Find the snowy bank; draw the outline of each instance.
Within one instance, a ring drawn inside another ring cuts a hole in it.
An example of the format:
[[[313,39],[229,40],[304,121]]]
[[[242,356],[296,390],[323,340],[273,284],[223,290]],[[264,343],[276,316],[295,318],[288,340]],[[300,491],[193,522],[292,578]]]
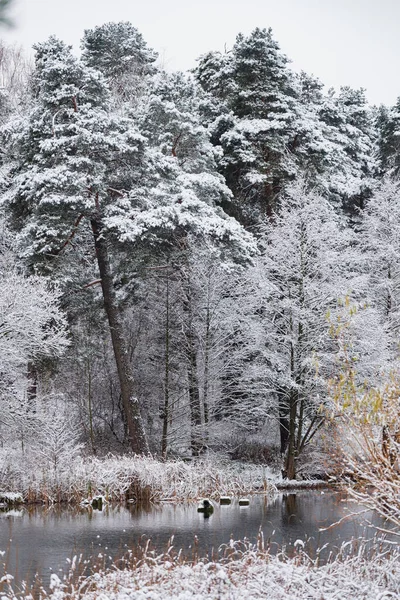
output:
[[[56,574],[52,575],[49,593],[43,590],[38,597],[56,600],[174,600],[237,600],[241,599],[296,600],[303,598],[319,600],[347,600],[358,597],[364,600],[374,600],[400,597],[400,564],[398,554],[387,557],[378,555],[368,560],[361,552],[338,559],[320,567],[301,552],[302,544],[298,544],[298,554],[290,559],[284,556],[274,556],[243,543],[233,542],[225,549],[225,556],[216,561],[200,560],[192,564],[182,562],[179,555],[172,552],[157,556],[150,552],[145,556],[133,558],[127,568],[99,572],[87,577],[75,577],[71,575],[62,582]],[[24,594],[15,596],[6,578],[2,578],[7,589],[3,588],[2,598],[31,598],[26,590]]]
[[[180,501],[194,500],[202,497],[239,496],[260,492],[271,494],[275,492],[278,479],[269,469],[260,465],[238,463],[228,460],[200,459],[189,462],[178,460],[164,462],[148,456],[118,456],[110,455],[104,458],[87,458],[77,457],[66,465],[57,469],[34,469],[27,463],[10,464],[3,468],[3,484],[11,492],[21,492],[26,502],[36,502],[55,503],[59,502],[78,503],[101,495],[107,501],[149,501],[158,502],[163,500]]]
[[[22,494],[14,492],[0,492],[0,507],[5,506],[14,506],[23,503],[23,498]]]

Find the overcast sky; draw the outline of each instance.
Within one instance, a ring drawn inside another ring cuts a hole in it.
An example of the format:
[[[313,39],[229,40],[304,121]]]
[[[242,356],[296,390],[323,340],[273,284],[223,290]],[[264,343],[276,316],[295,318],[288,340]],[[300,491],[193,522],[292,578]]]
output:
[[[141,32],[148,44],[160,54],[163,66],[169,69],[185,70],[194,66],[196,57],[209,50],[223,50],[232,46],[237,33],[249,34],[255,27],[271,27],[275,38],[292,61],[292,67],[318,76],[327,87],[345,85],[366,88],[370,103],[393,104],[400,95],[400,0],[85,0],[15,0],[13,13],[15,28],[9,32],[3,29],[2,36],[7,42],[17,42],[29,48],[37,41],[42,41],[54,33],[78,50],[83,30],[112,21],[130,21]]]

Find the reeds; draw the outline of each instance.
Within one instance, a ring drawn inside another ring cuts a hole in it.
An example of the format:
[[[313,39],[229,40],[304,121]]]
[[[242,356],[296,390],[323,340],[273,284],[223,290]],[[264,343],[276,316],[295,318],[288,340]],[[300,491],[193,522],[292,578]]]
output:
[[[15,599],[90,600],[110,598],[116,599],[131,598],[162,600],[182,597],[186,599],[231,600],[248,599],[291,600],[303,598],[331,600],[336,599],[362,598],[366,600],[375,600],[379,598],[398,598],[400,594],[400,567],[399,554],[395,552],[381,551],[377,544],[374,555],[367,554],[367,546],[358,541],[353,549],[350,543],[345,544],[335,559],[322,566],[318,566],[318,557],[312,559],[304,552],[302,543],[297,543],[295,555],[290,558],[283,552],[273,557],[260,534],[257,544],[252,545],[247,541],[233,541],[221,547],[212,559],[200,557],[194,542],[191,557],[184,557],[182,551],[175,550],[172,537],[166,550],[161,553],[153,550],[149,540],[133,548],[116,560],[111,568],[106,568],[103,554],[87,562],[77,555],[72,559],[69,572],[62,580],[56,575],[52,576],[49,589],[44,589],[38,582],[30,588],[25,585],[19,593],[13,590],[10,578],[6,581],[1,593],[3,598]]]
[[[252,466],[242,470],[233,463],[216,464],[210,460],[199,460],[188,463],[180,460],[163,462],[150,457],[110,455],[104,458],[77,458],[56,473],[49,471],[38,473],[26,470],[20,465],[18,475],[9,479],[3,478],[3,484],[8,490],[21,492],[25,501],[31,503],[39,502],[49,504],[65,502],[75,504],[98,495],[104,496],[107,501],[119,502],[129,500],[140,503],[145,502],[157,502],[165,499],[178,502],[192,500],[202,497],[218,498],[222,495],[242,495],[261,490],[265,493],[273,493],[275,486],[266,480],[263,467]]]

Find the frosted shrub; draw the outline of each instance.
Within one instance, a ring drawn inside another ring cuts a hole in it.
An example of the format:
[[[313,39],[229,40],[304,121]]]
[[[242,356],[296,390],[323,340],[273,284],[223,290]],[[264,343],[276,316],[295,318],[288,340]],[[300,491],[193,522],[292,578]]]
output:
[[[242,470],[236,465],[231,463],[215,465],[207,460],[188,463],[181,461],[161,462],[150,457],[132,456],[110,456],[103,458],[84,458],[77,454],[77,447],[65,448],[65,455],[58,458],[56,468],[50,451],[50,457],[43,446],[41,452],[42,458],[41,469],[33,468],[37,457],[32,458],[19,456],[19,470],[11,476],[11,471],[4,481],[8,491],[20,491],[27,500],[43,500],[48,502],[63,501],[75,502],[100,494],[110,501],[119,501],[131,498],[137,500],[157,501],[164,499],[183,501],[206,496],[215,497],[222,495],[237,495],[261,489],[273,492],[274,486],[267,481],[264,467],[254,465]]]

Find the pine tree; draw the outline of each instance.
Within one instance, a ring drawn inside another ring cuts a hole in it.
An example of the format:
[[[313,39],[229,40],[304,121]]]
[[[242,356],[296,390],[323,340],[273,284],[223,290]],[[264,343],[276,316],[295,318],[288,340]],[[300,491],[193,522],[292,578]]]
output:
[[[213,143],[222,150],[219,167],[234,195],[231,213],[244,223],[253,224],[277,208],[279,195],[291,181],[305,176],[335,203],[354,217],[371,192],[371,180],[377,167],[374,158],[375,133],[372,113],[367,105],[364,91],[342,88],[337,97],[333,91],[324,96],[321,82],[304,73],[297,75],[288,68],[288,60],[280,51],[270,29],[256,29],[247,37],[239,35],[231,51],[225,54],[209,53],[200,58],[195,76],[210,100],[203,107],[205,118],[209,121]]]
[[[157,71],[153,64],[157,57],[156,53],[148,47],[139,31],[130,22],[121,22],[117,23],[108,23],[90,30],[86,30],[81,44],[82,50],[82,59],[86,65],[102,72],[116,98],[129,103],[135,105],[139,96],[145,92],[148,78]]]
[[[324,142],[325,156],[323,162],[324,170],[320,183],[330,195],[333,201],[347,212],[352,218],[357,217],[365,202],[371,194],[373,176],[376,170],[375,149],[375,140],[376,136],[372,113],[367,104],[364,90],[354,90],[348,87],[343,87],[337,96],[332,89],[324,99],[319,111],[319,116],[322,123],[322,133]]]
[[[33,78],[34,106],[26,122],[20,124],[18,133],[13,138],[17,162],[14,179],[6,198],[13,224],[19,231],[19,236],[25,255],[34,264],[44,263],[47,269],[52,270],[65,253],[72,252],[80,237],[88,238],[88,224],[92,233],[103,294],[104,305],[108,320],[132,450],[138,453],[147,452],[147,443],[127,359],[121,314],[116,298],[111,269],[109,250],[110,237],[105,220],[117,202],[125,203],[125,190],[142,178],[143,164],[143,138],[128,121],[111,116],[108,111],[109,94],[105,81],[99,72],[85,66],[72,56],[70,48],[54,37],[36,47],[36,67]]]
[[[386,174],[389,176],[397,176],[399,172],[400,160],[400,146],[399,142],[400,120],[400,97],[395,105],[389,108],[384,106],[380,107],[377,114],[376,123],[378,131],[378,155],[379,171],[381,175]]]
[[[197,72],[197,77],[204,90],[217,96],[224,107],[223,116],[216,119],[212,127],[214,140],[223,150],[220,167],[234,195],[237,206],[237,215],[245,222],[255,221],[262,214],[271,211],[282,184],[293,172],[293,165],[288,153],[289,144],[297,143],[295,129],[297,97],[297,87],[293,76],[287,68],[287,59],[280,51],[277,42],[273,39],[271,30],[256,29],[247,37],[239,34],[231,53],[225,56],[208,54],[200,60]]]

